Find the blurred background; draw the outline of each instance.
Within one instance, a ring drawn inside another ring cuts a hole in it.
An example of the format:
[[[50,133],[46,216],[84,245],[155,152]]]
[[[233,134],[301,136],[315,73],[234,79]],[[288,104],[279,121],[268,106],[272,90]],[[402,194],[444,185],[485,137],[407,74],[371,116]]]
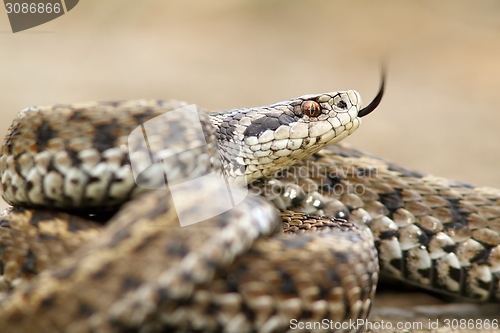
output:
[[[16,113],[27,106],[95,100],[113,100],[143,98],[181,99],[212,110],[264,105],[305,94],[351,89],[357,89],[368,103],[378,90],[381,62],[388,63],[387,93],[378,109],[363,121],[362,126],[348,141],[356,147],[418,170],[479,185],[500,187],[498,160],[500,153],[500,2],[493,0],[396,1],[344,0],[331,1],[267,0],[173,0],[169,1],[83,0],[70,12],[55,20],[29,30],[12,34],[6,13],[0,13],[0,134],[5,132]]]

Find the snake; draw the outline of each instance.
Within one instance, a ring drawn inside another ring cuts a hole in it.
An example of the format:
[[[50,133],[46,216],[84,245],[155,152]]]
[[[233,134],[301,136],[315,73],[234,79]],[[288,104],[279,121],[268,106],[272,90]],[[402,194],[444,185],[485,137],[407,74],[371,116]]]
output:
[[[1,190],[4,200],[11,205],[0,214],[0,332],[293,332],[291,323],[315,323],[327,320],[335,326],[306,328],[302,331],[361,332],[364,325],[342,324],[368,318],[380,275],[387,274],[420,287],[474,301],[496,302],[500,301],[500,190],[472,185],[418,172],[339,142],[359,128],[361,118],[371,113],[383,99],[385,76],[373,101],[364,108],[359,93],[352,90],[302,96],[267,106],[213,112],[176,100],[139,100],[61,104],[28,108],[20,112],[10,127],[3,144],[0,159]]]

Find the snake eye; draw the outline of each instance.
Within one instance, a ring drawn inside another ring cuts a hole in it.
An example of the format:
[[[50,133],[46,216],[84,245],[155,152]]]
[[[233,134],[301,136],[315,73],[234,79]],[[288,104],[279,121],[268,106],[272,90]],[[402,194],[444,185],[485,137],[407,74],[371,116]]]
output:
[[[321,108],[319,104],[317,102],[313,101],[306,101],[302,103],[301,107],[304,114],[310,117],[316,117],[320,115],[321,113]]]

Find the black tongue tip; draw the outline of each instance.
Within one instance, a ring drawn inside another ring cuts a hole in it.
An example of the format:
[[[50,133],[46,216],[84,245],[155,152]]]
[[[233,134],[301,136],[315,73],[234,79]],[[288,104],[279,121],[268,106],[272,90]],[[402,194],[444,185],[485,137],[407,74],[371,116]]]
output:
[[[382,70],[381,83],[379,90],[379,91],[373,100],[365,107],[361,109],[358,113],[358,117],[363,117],[371,113],[380,103],[382,99],[384,92],[386,76],[385,68]]]

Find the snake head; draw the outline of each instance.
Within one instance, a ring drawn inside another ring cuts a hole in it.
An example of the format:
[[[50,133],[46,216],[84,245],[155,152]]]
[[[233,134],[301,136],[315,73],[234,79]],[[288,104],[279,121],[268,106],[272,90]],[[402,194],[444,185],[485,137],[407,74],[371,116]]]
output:
[[[248,182],[266,175],[270,175],[289,166],[306,157],[319,151],[327,145],[331,145],[342,140],[351,134],[359,127],[362,117],[372,112],[379,103],[382,97],[384,88],[384,79],[376,99],[363,109],[361,98],[357,91],[351,90],[312,95],[306,95],[290,100],[267,106],[245,109],[234,110],[213,114],[212,122],[219,130],[218,138],[223,157],[234,174],[234,178],[245,177]]]
[[[355,131],[359,126],[361,120],[358,115],[361,105],[361,98],[358,92],[350,90],[322,94],[302,96],[294,99],[262,107],[234,110],[213,115],[212,121],[219,129],[218,133],[219,145],[225,163],[234,175],[234,178],[245,177],[248,182],[266,175],[270,175],[291,165],[311,154],[316,153],[324,147],[344,139]]]

